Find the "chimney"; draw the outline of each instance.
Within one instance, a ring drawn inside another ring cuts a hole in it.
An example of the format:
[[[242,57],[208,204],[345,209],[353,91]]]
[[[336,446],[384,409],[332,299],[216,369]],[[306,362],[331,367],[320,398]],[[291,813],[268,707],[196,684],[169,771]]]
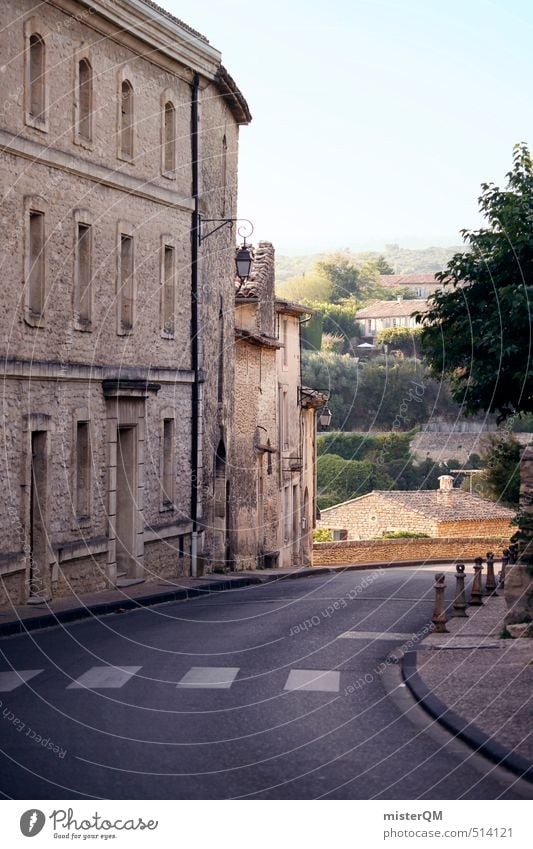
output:
[[[396,298],[397,300],[397,302],[402,302],[403,298],[403,295],[401,294],[397,294]]]
[[[453,485],[454,479],[451,475],[442,475],[438,477],[440,491],[449,491],[453,489]]]

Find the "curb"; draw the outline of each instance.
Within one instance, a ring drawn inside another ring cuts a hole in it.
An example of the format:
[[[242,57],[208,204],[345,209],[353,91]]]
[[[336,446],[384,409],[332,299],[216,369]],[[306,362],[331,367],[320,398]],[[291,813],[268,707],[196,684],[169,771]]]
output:
[[[0,636],[10,636],[57,625],[61,623],[69,623],[95,617],[103,616],[120,610],[126,612],[134,609],[148,607],[163,603],[193,598],[212,593],[264,583],[265,579],[247,577],[245,578],[235,578],[211,582],[204,587],[200,586],[183,589],[165,591],[144,596],[132,597],[72,608],[23,619],[14,620],[0,624]]]
[[[504,767],[528,782],[533,783],[533,764],[520,755],[510,751],[489,737],[478,727],[449,708],[436,697],[419,675],[417,668],[417,651],[409,651],[403,657],[401,663],[402,675],[405,683],[420,706],[450,732],[461,739],[476,751],[480,753],[493,762]]]
[[[58,625],[106,615],[118,611],[124,612],[139,608],[154,606],[158,604],[198,597],[213,592],[227,591],[231,589],[314,576],[322,576],[342,572],[386,568],[392,566],[403,566],[422,565],[431,561],[398,561],[393,564],[386,564],[377,562],[327,566],[307,567],[279,575],[262,575],[260,569],[257,576],[233,577],[210,582],[204,586],[170,590],[137,597],[125,597],[111,601],[76,607],[32,617],[0,623],[0,637],[11,636]]]

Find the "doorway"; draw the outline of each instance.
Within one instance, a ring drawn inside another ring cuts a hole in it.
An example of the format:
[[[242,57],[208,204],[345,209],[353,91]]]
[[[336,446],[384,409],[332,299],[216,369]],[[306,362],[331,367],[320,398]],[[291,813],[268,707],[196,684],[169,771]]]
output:
[[[29,576],[29,599],[45,596],[47,591],[47,540],[46,517],[47,469],[46,441],[47,437],[47,431],[32,431],[31,436],[31,471],[30,494],[30,518],[29,537],[30,553]]]
[[[116,532],[116,549],[117,577],[124,578],[137,578],[136,544],[137,540],[137,451],[136,426],[127,427],[118,427],[117,432]]]

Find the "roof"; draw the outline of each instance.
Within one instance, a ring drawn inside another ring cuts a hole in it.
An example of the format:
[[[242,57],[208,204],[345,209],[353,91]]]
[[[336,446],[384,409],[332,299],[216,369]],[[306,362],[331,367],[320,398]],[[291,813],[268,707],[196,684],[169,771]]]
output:
[[[378,301],[373,304],[358,310],[355,316],[356,319],[365,318],[379,318],[411,316],[415,312],[425,312],[428,308],[428,302],[424,299],[401,299],[403,300]]]
[[[246,329],[235,327],[235,339],[248,342],[254,345],[270,348],[279,349],[283,347],[283,344],[276,338],[263,333],[255,333]]]
[[[269,289],[269,280],[271,277],[273,289],[274,262],[275,252],[272,242],[260,241],[256,248],[249,246],[253,257],[253,262],[250,276],[243,284],[237,276],[235,283],[236,289],[236,298],[239,300],[258,300],[261,294],[268,293]]]
[[[277,297],[275,300],[276,311],[296,316],[299,316],[304,314],[309,315],[314,315],[314,310],[304,305],[293,302]]]
[[[442,521],[453,522],[488,519],[512,519],[515,515],[514,511],[495,502],[484,499],[460,489],[444,490],[412,490],[376,491],[342,503],[346,505],[375,496],[390,501],[428,517]],[[334,505],[321,511],[323,516],[340,505]]]
[[[145,5],[150,7],[174,23],[178,25],[201,40],[207,44],[209,44],[208,39],[203,35],[185,23],[180,19],[171,14],[171,13],[151,0],[142,0]]]
[[[387,287],[408,286],[415,286],[423,284],[437,284],[442,285],[435,279],[435,273],[417,273],[413,274],[403,274],[380,275],[380,284]]]
[[[325,404],[327,400],[327,393],[324,393],[306,386],[301,386],[301,403],[303,407],[307,407],[316,408]]]

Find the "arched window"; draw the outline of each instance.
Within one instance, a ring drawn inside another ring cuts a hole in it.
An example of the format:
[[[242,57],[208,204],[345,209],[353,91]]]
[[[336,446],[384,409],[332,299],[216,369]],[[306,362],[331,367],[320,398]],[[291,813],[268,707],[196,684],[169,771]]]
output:
[[[92,68],[88,59],[84,58],[79,61],[78,70],[78,135],[84,140],[91,141],[92,137]]]
[[[31,118],[44,121],[45,105],[45,45],[43,40],[40,35],[33,33],[29,39],[29,113]]]
[[[165,173],[174,172],[176,165],[176,113],[174,105],[169,101],[164,104],[164,133],[163,168]]]
[[[122,157],[129,158],[133,157],[133,88],[131,84],[128,80],[124,80],[121,85],[120,122],[120,153]]]

